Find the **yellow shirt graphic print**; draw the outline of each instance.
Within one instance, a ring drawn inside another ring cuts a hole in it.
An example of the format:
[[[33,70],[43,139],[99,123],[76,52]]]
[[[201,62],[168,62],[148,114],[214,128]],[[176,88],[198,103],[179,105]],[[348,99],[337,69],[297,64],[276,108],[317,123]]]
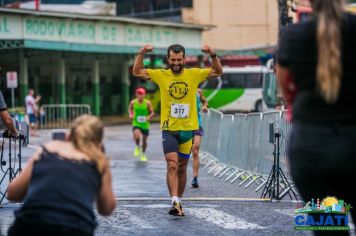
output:
[[[158,85],[160,89],[161,99],[161,130],[180,131],[187,131],[199,129],[198,120],[196,95],[197,89],[200,83],[207,79],[207,77],[211,70],[211,68],[207,69],[193,68],[191,69],[184,69],[183,73],[176,75],[169,69],[166,70],[162,69],[148,69],[146,70],[152,81]]]

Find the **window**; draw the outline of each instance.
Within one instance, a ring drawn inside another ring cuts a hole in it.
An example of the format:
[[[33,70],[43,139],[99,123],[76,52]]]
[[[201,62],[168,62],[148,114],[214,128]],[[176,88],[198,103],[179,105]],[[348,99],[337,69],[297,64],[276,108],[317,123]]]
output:
[[[249,74],[245,74],[246,78],[246,88],[262,88],[262,74],[256,73],[251,74],[253,73]]]
[[[211,79],[209,80],[208,80],[206,84],[204,83],[202,84],[202,88],[205,89],[213,89],[217,88],[219,83],[219,79]]]
[[[239,73],[231,74],[227,73],[222,75],[221,80],[222,80],[222,84],[221,88],[223,89],[238,88],[262,88],[262,74],[258,73]],[[218,79],[211,79],[213,80],[209,80],[204,88],[209,89],[214,89],[218,87],[219,81]]]
[[[128,3],[130,2],[126,2],[124,3],[120,3],[119,7],[117,7],[117,11],[118,15],[130,14],[132,12],[131,8],[132,10],[132,4]]]
[[[175,8],[188,7],[192,7],[193,3],[192,5],[192,0],[173,0],[173,7]]]
[[[154,10],[166,10],[170,8],[170,1],[168,0],[154,0],[153,2],[153,6]]]
[[[245,74],[224,74],[222,75],[222,79],[223,85],[222,83],[222,88],[244,88],[245,86]]]
[[[134,5],[135,13],[148,12],[150,11],[150,7],[148,2],[146,1],[140,0],[142,1],[139,1]]]

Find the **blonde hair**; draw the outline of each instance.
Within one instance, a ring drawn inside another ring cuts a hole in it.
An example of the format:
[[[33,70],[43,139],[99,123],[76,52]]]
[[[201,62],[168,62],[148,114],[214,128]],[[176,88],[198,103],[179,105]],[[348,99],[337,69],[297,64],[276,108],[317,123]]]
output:
[[[74,146],[79,150],[87,155],[96,165],[98,172],[102,174],[108,164],[108,161],[101,147],[101,144],[103,137],[104,132],[103,125],[99,118],[89,115],[82,115],[74,120],[72,124],[69,137]]]
[[[312,3],[313,10],[317,18],[317,39],[318,51],[317,74],[316,79],[318,88],[320,93],[326,102],[330,104],[335,103],[339,94],[341,86],[342,69],[341,56],[341,31],[342,19],[344,7],[343,0],[313,0]]]

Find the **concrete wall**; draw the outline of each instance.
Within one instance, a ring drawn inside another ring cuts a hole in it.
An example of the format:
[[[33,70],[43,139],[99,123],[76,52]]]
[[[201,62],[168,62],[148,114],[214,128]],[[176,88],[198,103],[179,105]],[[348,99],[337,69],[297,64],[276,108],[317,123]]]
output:
[[[200,24],[215,25],[216,27],[203,33],[203,42],[219,49],[236,49],[249,47],[273,45],[277,43],[278,27],[278,11],[277,0],[194,0],[192,9],[183,9],[182,16],[184,23],[195,23]]]

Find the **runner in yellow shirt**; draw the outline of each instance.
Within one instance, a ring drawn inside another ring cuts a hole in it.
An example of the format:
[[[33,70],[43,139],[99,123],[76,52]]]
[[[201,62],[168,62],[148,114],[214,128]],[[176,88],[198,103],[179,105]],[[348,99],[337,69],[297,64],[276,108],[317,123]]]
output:
[[[161,124],[163,149],[167,165],[167,184],[172,200],[172,207],[169,212],[170,215],[180,216],[184,216],[184,212],[182,208],[180,200],[182,197],[185,189],[187,177],[187,165],[192,147],[193,130],[199,130],[198,120],[196,95],[199,84],[208,78],[216,78],[222,74],[222,67],[214,50],[208,46],[202,47],[202,52],[210,55],[212,60],[212,68],[205,69],[195,68],[188,69],[184,68],[185,62],[185,48],[177,43],[168,47],[167,52],[167,60],[169,65],[169,69],[145,69],[143,63],[144,53],[154,52],[152,45],[146,45],[140,49],[135,61],[133,68],[133,73],[135,77],[151,80],[159,86],[161,95]]]

